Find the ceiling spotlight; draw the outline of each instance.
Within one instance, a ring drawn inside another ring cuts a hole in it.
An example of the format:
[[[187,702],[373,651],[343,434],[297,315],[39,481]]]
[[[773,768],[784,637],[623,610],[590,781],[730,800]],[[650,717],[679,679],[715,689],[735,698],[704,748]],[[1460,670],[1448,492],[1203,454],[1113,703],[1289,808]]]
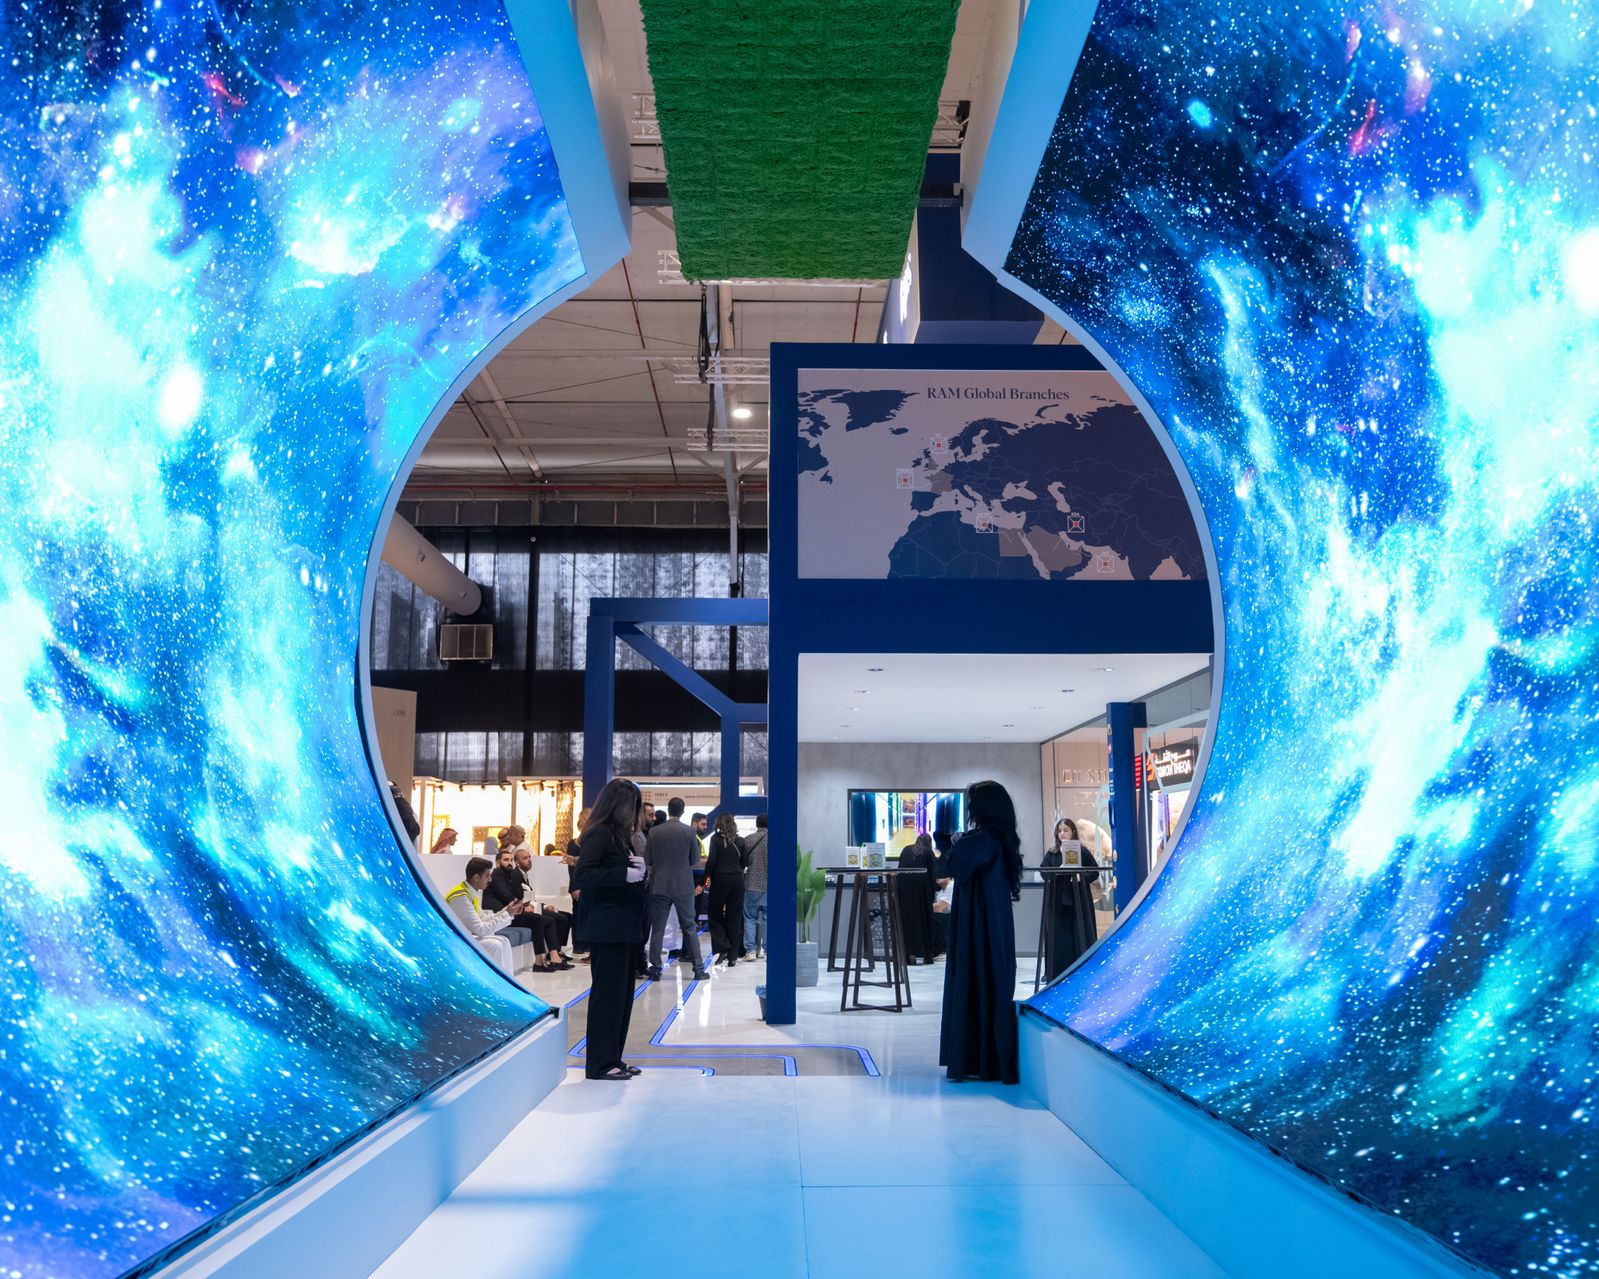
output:
[[[742,405],[733,409],[731,414],[734,419],[741,420],[747,420],[753,417],[753,409]]]
[[[1012,723],[1001,724],[1003,728],[1014,728],[1016,724]]]
[[[879,666],[877,667],[872,667],[868,668],[869,673],[879,673],[883,672],[885,668]]]
[[[1030,710],[1037,711],[1045,709],[1045,707],[1041,705],[1034,705],[1029,708]]]
[[[1111,666],[1103,666],[1096,669],[1107,674],[1113,672],[1115,668]]]
[[[848,708],[849,712],[859,712],[861,708],[857,706]]]
[[[858,689],[854,691],[856,695],[865,695],[869,694],[870,690],[866,689]]]
[[[1064,688],[1059,691],[1064,694],[1070,694],[1075,692],[1075,689],[1071,688]]]

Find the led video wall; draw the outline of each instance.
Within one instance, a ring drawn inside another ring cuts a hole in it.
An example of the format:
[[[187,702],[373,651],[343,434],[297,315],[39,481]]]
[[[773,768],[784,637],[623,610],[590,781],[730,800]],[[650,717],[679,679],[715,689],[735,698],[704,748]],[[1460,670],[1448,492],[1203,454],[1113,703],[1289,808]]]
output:
[[[0,847],[0,1204],[0,1271],[29,1279],[118,1275],[158,1257],[530,1024],[545,1006],[504,980],[444,922],[409,870],[379,801],[358,728],[356,655],[367,556],[386,496],[416,435],[473,357],[516,319],[583,273],[545,129],[503,11],[496,2],[151,3],[9,6],[0,20],[0,210],[0,736],[8,829]]]
[[[1587,1275],[1599,1270],[1599,1098],[1599,873],[1599,166],[1599,35],[1591,6],[1227,1],[1103,0],[1005,265],[1095,338],[1151,402],[1187,461],[1214,537],[1226,621],[1225,681],[1208,772],[1185,838],[1142,909],[1081,968],[1035,1001],[1038,1008],[1330,1180],[1501,1275]]]

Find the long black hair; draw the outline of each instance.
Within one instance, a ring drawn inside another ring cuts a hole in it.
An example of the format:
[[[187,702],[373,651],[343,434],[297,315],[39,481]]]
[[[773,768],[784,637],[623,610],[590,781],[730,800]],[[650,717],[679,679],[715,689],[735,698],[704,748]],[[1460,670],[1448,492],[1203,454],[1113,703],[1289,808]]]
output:
[[[997,781],[985,780],[973,784],[967,791],[966,801],[969,829],[986,831],[1000,842],[1005,859],[1005,867],[1012,891],[1019,891],[1023,866],[1014,805],[1006,789]]]
[[[632,837],[637,825],[642,806],[642,795],[636,783],[624,778],[614,778],[604,786],[595,801],[582,828],[583,833],[598,826],[610,828],[621,846],[630,850]]]

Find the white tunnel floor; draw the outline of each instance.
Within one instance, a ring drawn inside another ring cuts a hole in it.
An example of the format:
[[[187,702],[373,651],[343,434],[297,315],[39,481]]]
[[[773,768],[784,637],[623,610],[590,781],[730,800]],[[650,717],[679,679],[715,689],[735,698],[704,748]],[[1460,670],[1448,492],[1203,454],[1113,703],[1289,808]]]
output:
[[[746,1045],[805,1059],[814,1044],[866,1047],[883,1076],[813,1073],[757,1075],[679,1067],[649,1069],[631,1083],[588,1082],[575,1070],[376,1272],[378,1279],[583,1279],[720,1272],[746,1279],[773,1277],[967,1279],[988,1274],[1024,1279],[1080,1272],[1101,1279],[1185,1279],[1224,1273],[1074,1134],[1020,1088],[947,1083],[936,1067],[941,966],[913,971],[916,1008],[909,1013],[838,1013],[839,974],[801,995],[799,1025],[774,1029],[755,1021],[754,991],[763,963],[717,974],[689,996],[660,1040],[663,1045]],[[634,1016],[654,1034],[688,985],[686,967],[642,995]],[[587,985],[583,970],[530,981],[544,998],[565,1004]]]

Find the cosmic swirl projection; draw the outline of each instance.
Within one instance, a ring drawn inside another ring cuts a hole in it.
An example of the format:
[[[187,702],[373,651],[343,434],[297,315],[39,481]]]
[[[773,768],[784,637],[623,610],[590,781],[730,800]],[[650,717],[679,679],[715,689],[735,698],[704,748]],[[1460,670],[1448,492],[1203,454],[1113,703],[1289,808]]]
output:
[[[1216,545],[1226,629],[1226,671],[1209,769],[1184,839],[1139,912],[1034,1006],[1310,1169],[1500,1275],[1599,1275],[1599,945],[1599,536],[1599,15],[1594,5],[1391,0],[1381,3],[1103,0],[1059,116],[1005,269],[1083,327],[1152,403],[1190,469]]]
[[[443,921],[407,866],[376,792],[358,726],[356,657],[367,558],[389,490],[420,430],[478,353],[583,272],[555,161],[503,8],[495,2],[151,0],[146,4],[11,3],[0,12],[5,61],[0,141],[0,719],[8,823],[0,859],[0,1274],[17,1277],[118,1275],[156,1258],[531,1024],[547,1007],[503,979]]]

